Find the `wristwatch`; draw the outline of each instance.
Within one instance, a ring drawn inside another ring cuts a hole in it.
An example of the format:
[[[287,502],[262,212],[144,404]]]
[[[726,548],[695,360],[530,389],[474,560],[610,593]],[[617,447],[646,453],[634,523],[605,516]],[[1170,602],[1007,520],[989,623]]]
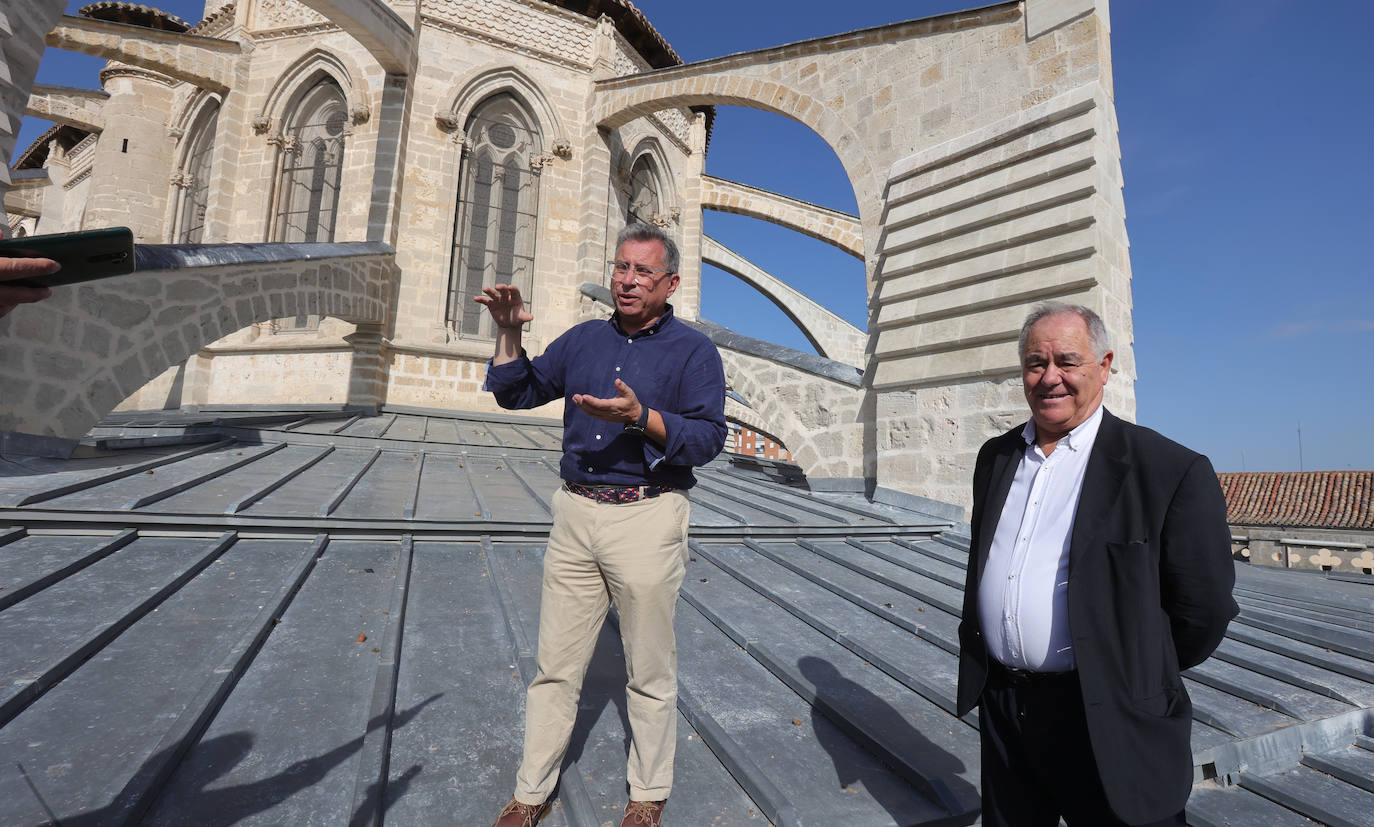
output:
[[[645,405],[641,405],[641,413],[636,422],[628,422],[623,425],[623,431],[632,434],[643,436],[645,433],[649,418],[649,413],[650,409]]]

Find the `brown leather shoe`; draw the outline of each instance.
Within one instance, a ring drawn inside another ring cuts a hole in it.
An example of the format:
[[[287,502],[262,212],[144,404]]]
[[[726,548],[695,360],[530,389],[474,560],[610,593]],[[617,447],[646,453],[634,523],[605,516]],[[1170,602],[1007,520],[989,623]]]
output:
[[[660,827],[665,801],[654,802],[629,801],[626,806],[624,818],[622,820],[620,827]]]
[[[493,827],[535,827],[548,811],[549,807],[549,801],[536,805],[525,804],[512,797],[511,801],[501,810]]]

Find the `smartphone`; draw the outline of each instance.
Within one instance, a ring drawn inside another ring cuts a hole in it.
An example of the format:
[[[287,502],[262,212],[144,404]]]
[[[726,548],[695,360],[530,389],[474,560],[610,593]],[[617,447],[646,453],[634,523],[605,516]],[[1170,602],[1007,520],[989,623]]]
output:
[[[125,226],[72,232],[0,239],[0,257],[42,257],[57,261],[62,267],[57,273],[4,283],[37,287],[51,287],[94,280],[131,273],[135,268],[135,256],[132,231]]]

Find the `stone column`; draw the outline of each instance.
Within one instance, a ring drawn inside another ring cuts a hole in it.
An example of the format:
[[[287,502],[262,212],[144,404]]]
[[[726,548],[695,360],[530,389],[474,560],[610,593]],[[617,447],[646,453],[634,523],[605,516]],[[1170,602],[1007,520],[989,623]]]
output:
[[[6,0],[0,7],[0,203],[10,187],[8,171],[12,159],[19,127],[45,46],[44,37],[57,21],[65,5],[63,0]]]
[[[353,347],[347,405],[377,409],[385,402],[386,374],[386,362],[382,357],[383,326],[379,324],[358,324],[354,333],[344,337]]]
[[[706,115],[696,112],[690,126],[690,154],[687,159],[684,178],[679,189],[681,193],[681,272],[682,282],[675,296],[674,308],[686,318],[699,318],[702,299],[702,273],[701,248],[703,235],[702,196],[702,179],[705,173]]]
[[[161,243],[165,241],[165,225],[175,142],[168,132],[168,122],[173,97],[170,79],[162,75],[112,62],[101,73],[102,87],[111,96],[102,108],[106,126],[96,146],[91,185],[84,227],[130,226],[138,243]]]

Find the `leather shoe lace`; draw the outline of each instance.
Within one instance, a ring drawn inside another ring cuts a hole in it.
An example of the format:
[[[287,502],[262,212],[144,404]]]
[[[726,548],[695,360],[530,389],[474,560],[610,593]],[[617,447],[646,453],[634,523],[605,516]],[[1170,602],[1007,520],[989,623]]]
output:
[[[652,802],[636,801],[629,801],[626,806],[624,818],[621,823],[621,827],[660,827],[665,801]]]
[[[549,801],[536,805],[525,804],[512,797],[509,803],[501,810],[493,827],[535,827],[547,812],[549,808]]]

